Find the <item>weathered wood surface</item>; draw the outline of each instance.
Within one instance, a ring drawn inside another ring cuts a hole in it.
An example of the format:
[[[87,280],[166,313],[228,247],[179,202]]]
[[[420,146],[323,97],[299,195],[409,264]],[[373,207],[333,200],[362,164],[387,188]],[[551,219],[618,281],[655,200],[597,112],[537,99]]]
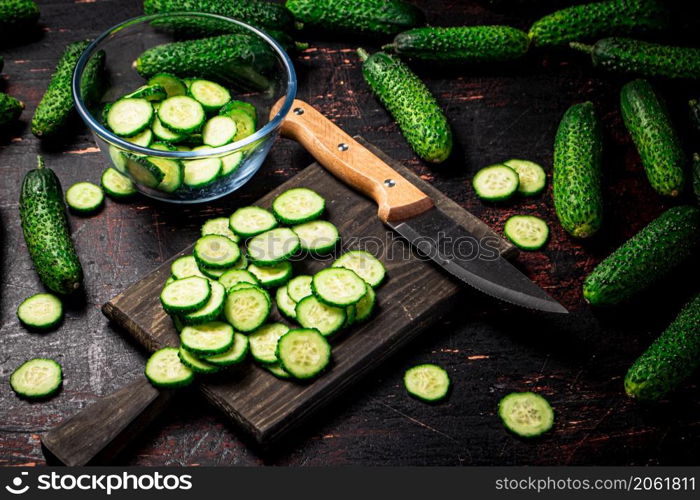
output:
[[[639,406],[624,397],[621,386],[626,368],[673,316],[691,290],[688,272],[636,305],[610,312],[591,312],[580,299],[582,276],[613,248],[670,205],[647,186],[637,154],[622,124],[617,103],[619,86],[627,80],[591,70],[586,59],[563,52],[536,52],[526,61],[503,68],[415,68],[445,107],[459,146],[447,165],[429,166],[416,159],[390,119],[363,83],[354,49],[359,40],[337,43],[312,40],[311,48],[295,57],[300,80],[300,95],[351,134],[360,134],[498,230],[513,212],[538,214],[552,224],[552,239],[544,251],[519,255],[519,263],[533,279],[575,312],[569,317],[549,321],[475,296],[388,363],[297,432],[294,439],[266,454],[249,445],[218,411],[193,392],[184,394],[134,446],[119,456],[117,464],[397,464],[697,464],[700,453],[700,409],[696,375],[668,400],[655,407]],[[88,218],[72,217],[72,229],[88,278],[87,304],[71,304],[63,327],[50,334],[28,334],[18,324],[14,312],[21,299],[41,289],[24,246],[17,214],[18,185],[40,151],[66,186],[80,180],[97,181],[105,163],[83,126],[63,145],[42,145],[30,135],[27,124],[65,42],[88,37],[140,12],[139,1],[110,0],[82,1],[41,1],[43,33],[31,42],[1,49],[5,60],[2,88],[28,103],[21,124],[3,132],[0,142],[0,205],[3,283],[0,298],[0,464],[39,464],[44,462],[38,436],[99,397],[111,393],[140,376],[146,353],[106,321],[99,306],[192,242],[203,220],[256,200],[310,163],[310,156],[290,140],[277,143],[259,175],[240,192],[205,207],[175,208],[141,199],[129,204],[108,203],[102,214]],[[605,171],[606,227],[594,242],[571,241],[556,224],[549,191],[539,198],[518,200],[504,207],[485,205],[476,198],[468,183],[478,167],[510,157],[524,157],[551,167],[551,146],[559,117],[570,104],[591,99],[603,118],[606,140]],[[499,397],[513,390],[536,390],[549,397],[558,415],[554,431],[537,442],[522,442],[505,433],[495,413]],[[64,391],[46,403],[30,403],[15,398],[6,382],[12,370],[29,356],[53,356],[65,366]],[[427,10],[431,24],[509,24],[526,29],[538,13],[509,9],[495,10],[467,0],[447,3],[415,1]],[[400,382],[404,370],[417,362],[440,362],[456,381],[450,399],[440,406],[426,406],[407,397]],[[695,141],[686,124],[685,102],[698,91],[690,83],[658,82],[686,142]]]

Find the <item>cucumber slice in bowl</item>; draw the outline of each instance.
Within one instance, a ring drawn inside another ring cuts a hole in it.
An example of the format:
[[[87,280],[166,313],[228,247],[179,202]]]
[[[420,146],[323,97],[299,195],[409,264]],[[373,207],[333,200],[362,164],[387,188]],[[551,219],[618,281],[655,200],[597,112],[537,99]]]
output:
[[[173,388],[187,386],[194,380],[194,374],[192,370],[181,362],[178,349],[173,347],[167,347],[154,352],[146,363],[145,375],[153,386],[161,388]]]
[[[277,356],[283,369],[293,377],[302,380],[310,379],[317,376],[328,367],[331,357],[331,348],[324,336],[314,329],[294,329],[289,331],[278,340],[277,347]]]
[[[499,406],[498,413],[503,423],[507,429],[519,436],[528,438],[538,436],[551,429],[554,421],[554,413],[550,405],[546,399],[539,395],[531,392],[519,393],[515,392],[508,395],[501,399]]]
[[[187,135],[175,132],[174,132],[164,126],[157,116],[155,116],[152,125],[152,133],[159,139],[171,143],[175,143],[183,140]]]
[[[248,339],[249,341],[251,354],[254,360],[262,364],[271,364],[279,362],[276,355],[277,344],[280,338],[289,331],[289,327],[281,323],[271,323],[262,326],[249,334]]]
[[[272,266],[281,262],[287,259],[299,251],[300,247],[299,237],[290,228],[275,228],[255,236],[248,242],[247,251],[247,256],[249,261],[259,266]]]
[[[318,272],[312,279],[311,287],[314,294],[319,300],[330,305],[340,307],[345,307],[357,303],[366,293],[366,282],[353,271],[345,268],[337,267],[331,267]]]
[[[198,356],[205,356],[223,353],[227,351],[232,347],[234,340],[234,331],[230,324],[219,321],[212,321],[201,325],[189,326],[185,326],[180,333],[180,339],[182,347],[188,351]]]
[[[274,228],[278,224],[274,215],[266,210],[259,207],[250,206],[238,209],[231,215],[229,221],[230,227],[235,233],[244,238],[252,237]]]
[[[63,305],[59,298],[51,294],[45,293],[40,293],[31,296],[23,301],[19,306],[17,310],[17,316],[21,323],[28,328],[43,331],[51,329],[57,326],[63,320]]]
[[[200,79],[197,79],[190,82],[188,89],[189,95],[198,101],[207,112],[215,112],[231,100],[230,92],[224,87],[212,81]]]
[[[196,276],[192,276],[177,280],[164,287],[160,295],[161,302],[166,312],[171,313],[185,314],[196,311],[204,306],[208,301],[211,295],[211,288],[209,280],[205,278]]]
[[[73,212],[88,214],[97,211],[104,204],[104,193],[100,187],[89,182],[79,182],[68,188],[65,195],[66,203]]]
[[[240,257],[241,253],[237,243],[225,236],[217,235],[207,235],[198,239],[194,246],[193,253],[198,265],[213,269],[227,269],[234,265]]]
[[[315,329],[325,336],[329,336],[340,330],[347,323],[347,309],[326,304],[320,301],[314,296],[307,296],[297,303],[295,310],[296,319],[302,327]]]
[[[187,88],[183,82],[178,78],[170,74],[165,73],[161,73],[155,75],[148,80],[148,85],[159,85],[164,88],[168,97],[172,97],[180,95],[185,95],[187,91]]]
[[[162,182],[165,177],[164,173],[159,166],[150,161],[149,157],[130,153],[124,153],[127,160],[126,169],[136,183],[151,188],[156,188]]]
[[[113,198],[118,199],[126,198],[136,194],[137,191],[132,181],[127,177],[114,168],[110,167],[103,172],[101,179],[101,184],[102,188],[107,195]]]
[[[501,201],[509,198],[518,190],[519,184],[519,180],[517,172],[513,169],[504,165],[499,164],[486,167],[478,171],[473,180],[473,186],[477,195],[482,199],[488,201]]]
[[[181,362],[195,373],[206,374],[214,373],[219,371],[220,367],[210,363],[197,357],[193,354],[185,349],[181,346],[178,352],[179,357]]]
[[[270,312],[271,306],[268,296],[263,290],[255,286],[251,286],[247,288],[241,288],[234,290],[230,290],[227,296],[224,308],[224,314],[228,322],[239,332],[249,332],[254,330],[264,324],[268,317]]]
[[[230,118],[226,116],[216,116],[208,120],[203,129],[202,134],[203,144],[213,147],[219,147],[228,144],[233,141],[237,131],[236,123]]]
[[[524,196],[533,196],[538,194],[544,190],[546,183],[546,174],[543,168],[538,164],[527,160],[515,159],[511,159],[503,163],[517,172],[519,180],[518,192]]]
[[[365,281],[373,287],[379,286],[385,278],[386,270],[381,261],[368,252],[360,250],[346,252],[332,264],[332,267],[339,267],[349,269],[353,271]]]
[[[161,182],[157,185],[155,189],[168,193],[172,193],[181,187],[183,183],[183,167],[179,160],[164,158],[152,157],[148,158],[149,162],[159,168],[163,174]],[[151,146],[155,150],[173,151],[175,148],[166,143],[158,142]]]
[[[247,336],[240,333],[234,333],[234,342],[232,346],[229,350],[222,353],[210,356],[206,356],[204,359],[207,363],[222,367],[238,364],[245,360],[246,357],[249,350],[249,339]]]
[[[204,110],[201,104],[193,98],[186,96],[176,96],[165,99],[158,108],[157,115],[162,125],[174,132],[182,134],[187,134],[198,131],[204,124],[206,117]],[[110,115],[112,111],[110,108]]]
[[[197,188],[205,186],[215,181],[221,172],[222,166],[222,161],[218,158],[204,158],[197,160],[189,160],[185,161],[184,174],[184,184],[193,188]]]
[[[144,147],[149,147],[153,141],[153,133],[151,129],[147,128],[135,136],[129,137],[124,137],[125,140],[134,144]]]
[[[299,237],[301,248],[308,251],[321,254],[330,252],[336,245],[340,238],[337,228],[331,223],[327,221],[316,220],[294,226],[292,229]]]
[[[37,399],[49,397],[54,394],[60,389],[62,382],[62,369],[60,364],[51,359],[40,358],[36,358],[27,361],[18,367],[10,376],[10,386],[15,393],[20,396],[29,399]]]
[[[304,223],[319,218],[325,209],[325,199],[309,188],[293,188],[282,193],[273,200],[272,209],[275,215],[280,222],[291,225]]]
[[[233,100],[223,106],[219,111],[219,115],[227,116],[233,119],[236,123],[237,131],[234,141],[238,141],[247,137],[253,134],[257,127],[257,113],[255,107],[251,104],[246,102]]]
[[[450,386],[450,379],[448,374],[442,367],[432,364],[423,364],[411,368],[405,372],[404,379],[404,384],[408,393],[412,396],[425,402],[437,402],[443,399],[447,396]]]
[[[504,227],[504,232],[507,238],[520,249],[527,250],[538,250],[544,246],[549,236],[549,229],[545,221],[534,216],[516,215],[509,218]]]
[[[149,84],[141,86],[134,91],[124,96],[123,98],[145,99],[152,102],[155,101],[160,101],[166,98],[167,94],[165,89],[163,86],[156,84]]]
[[[111,105],[106,115],[106,122],[108,126],[115,134],[126,137],[131,137],[138,134],[150,126],[154,116],[154,110],[150,102],[145,99],[135,98],[124,98],[118,100]]]

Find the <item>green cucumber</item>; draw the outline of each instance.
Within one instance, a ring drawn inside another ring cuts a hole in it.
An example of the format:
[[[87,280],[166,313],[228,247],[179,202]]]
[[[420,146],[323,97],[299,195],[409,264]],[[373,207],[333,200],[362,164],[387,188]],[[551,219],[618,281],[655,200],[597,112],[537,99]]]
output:
[[[0,92],[0,127],[2,127],[17,120],[21,114],[24,108],[24,103],[4,93]]]
[[[283,315],[289,319],[294,320],[296,319],[296,303],[289,297],[288,292],[287,286],[281,286],[277,291],[275,297],[275,302],[277,306],[278,311]]]
[[[412,396],[422,401],[432,403],[443,400],[448,394],[451,383],[448,373],[442,367],[432,364],[422,364],[411,368],[406,371],[404,375],[404,385],[408,393]]]
[[[635,362],[629,370],[624,381],[625,390],[628,395],[636,399],[646,401],[658,401],[674,389],[700,366],[700,294],[698,294],[684,307],[672,323],[668,327]]]
[[[63,319],[63,306],[61,300],[57,297],[51,294],[45,293],[39,293],[25,299],[20,305],[17,310],[17,317],[23,325],[31,329],[44,331],[55,328]]]
[[[38,399],[48,397],[58,392],[62,384],[62,366],[52,359],[36,358],[27,361],[15,370],[10,377],[10,385],[13,391],[20,396],[29,399]]]
[[[166,73],[160,73],[151,77],[148,81],[148,85],[160,85],[165,89],[167,97],[172,97],[180,95],[185,95],[187,92],[187,88],[181,80],[173,75]]]
[[[549,229],[545,221],[537,217],[521,215],[514,215],[509,218],[504,227],[504,233],[509,240],[519,248],[525,250],[537,250],[544,246],[549,236]]]
[[[269,364],[277,363],[276,351],[278,342],[281,337],[289,331],[289,327],[281,323],[269,323],[258,328],[248,335],[249,343],[251,354],[254,360],[264,365]]]
[[[635,80],[621,87],[621,107],[623,120],[638,150],[650,184],[660,194],[674,197],[680,195],[684,188],[685,181],[684,170],[687,160],[679,139],[674,129],[663,102],[657,95],[651,85],[645,80]]]
[[[181,345],[178,352],[181,363],[190,369],[195,373],[204,374],[217,373],[221,368],[202,359],[201,359],[196,355],[188,351]]]
[[[552,428],[554,421],[554,413],[548,401],[543,397],[538,394],[530,392],[524,393],[512,393],[502,398],[499,404],[498,413],[504,425],[508,430],[521,437],[528,438],[536,437],[548,431]]]
[[[590,40],[612,35],[624,35],[653,32],[663,30],[669,26],[669,16],[667,10],[658,2],[654,0],[609,0],[576,5],[551,13],[536,21],[529,30],[529,34],[535,46],[542,47],[563,46],[570,42]]]
[[[658,77],[696,79],[700,79],[700,48],[689,47],[671,46],[634,39],[621,37],[611,37],[599,40],[592,46],[574,42],[570,43],[571,47],[582,52],[590,54],[593,66],[620,73],[634,73],[648,77]]]
[[[257,125],[257,111],[253,105],[244,101],[232,100],[226,104],[219,110],[219,114],[233,119],[236,124],[237,131],[233,142],[241,140],[251,135],[256,131]]]
[[[399,0],[287,0],[285,5],[297,20],[307,25],[318,27],[328,31],[363,32],[392,35],[424,24],[424,14],[416,7],[409,3]]]
[[[211,321],[204,324],[185,326],[180,333],[181,346],[188,351],[197,356],[205,356],[219,354],[227,351],[233,346],[234,340],[234,330],[230,324],[219,321]]]
[[[502,201],[511,198],[517,191],[519,187],[519,175],[515,169],[502,164],[497,164],[481,168],[474,177],[472,183],[477,196],[482,199],[488,201]]]
[[[29,26],[33,25],[38,19],[40,15],[39,7],[34,0],[3,0],[0,4],[0,31],[14,33],[20,29],[25,29]]]
[[[179,355],[179,348],[167,347],[159,350],[152,354],[146,364],[145,370],[145,374],[147,378],[153,386],[163,388],[174,388],[186,386],[192,383],[194,379],[194,374],[192,370],[181,362]]]
[[[194,79],[188,86],[187,90],[188,94],[199,102],[207,112],[217,112],[232,99],[229,90],[215,82],[201,79]]]
[[[380,52],[370,55],[362,49],[358,49],[358,53],[363,61],[363,75],[367,83],[396,121],[404,136],[416,153],[426,161],[439,163],[448,158],[452,150],[452,132],[446,117],[435,99],[423,82],[402,62],[396,57]]]
[[[331,360],[331,347],[326,338],[315,329],[291,329],[280,338],[277,344],[276,356],[282,368],[294,378],[306,380],[318,376],[327,368]]]
[[[150,102],[156,102],[161,101],[167,97],[166,88],[158,84],[147,84],[136,89],[136,90],[125,95],[121,98],[133,98],[144,99]]]
[[[233,346],[229,348],[229,350],[222,353],[205,357],[204,359],[207,363],[221,367],[229,366],[241,363],[246,357],[249,350],[249,339],[246,335],[239,333],[235,333]]]
[[[522,196],[533,196],[542,192],[546,185],[547,178],[544,169],[538,164],[531,161],[518,159],[511,159],[502,163],[515,170],[518,175],[519,180],[518,191]]]
[[[104,202],[104,193],[100,187],[90,182],[79,182],[69,187],[65,194],[66,203],[71,210],[77,213],[89,214],[94,212],[101,208]]]
[[[316,219],[321,216],[325,208],[325,202],[324,198],[314,191],[307,188],[292,188],[282,193],[275,198],[272,203],[272,210],[275,216],[281,223],[291,225],[304,223]]]
[[[352,270],[367,283],[373,287],[379,286],[383,281],[386,275],[386,269],[380,260],[367,251],[359,250],[356,250],[345,253],[332,263],[332,267],[340,267]]]
[[[70,235],[61,186],[58,178],[52,170],[44,167],[44,160],[38,156],[38,168],[30,171],[26,174],[21,188],[19,206],[22,227],[28,250],[41,281],[51,290],[60,294],[70,294],[81,287],[83,272]]]
[[[502,62],[522,58],[527,52],[531,41],[526,32],[507,26],[459,26],[457,27],[427,27],[417,28],[400,33],[396,36],[391,44],[385,45],[383,49],[403,56],[432,61],[446,61],[470,63]]]
[[[559,125],[556,136],[554,150],[553,185],[553,195],[556,214],[562,226],[568,233],[577,238],[588,238],[597,232],[602,224],[603,208],[601,185],[602,133],[598,117],[591,101],[571,106],[564,115]]]
[[[700,234],[700,210],[692,206],[680,206],[669,209],[626,242],[598,265],[585,280],[583,286],[583,296],[591,305],[613,305],[627,300],[648,288],[685,262],[698,248],[698,234]]]

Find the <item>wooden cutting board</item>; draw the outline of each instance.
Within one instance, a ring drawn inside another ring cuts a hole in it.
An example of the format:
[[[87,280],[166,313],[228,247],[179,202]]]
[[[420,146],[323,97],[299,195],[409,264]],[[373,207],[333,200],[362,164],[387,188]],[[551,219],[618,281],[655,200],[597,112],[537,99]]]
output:
[[[309,187],[320,193],[327,201],[326,218],[335,224],[341,233],[343,251],[363,247],[376,255],[387,267],[388,279],[377,291],[378,307],[370,321],[350,328],[333,341],[332,368],[313,382],[304,384],[281,380],[251,363],[234,371],[219,373],[210,378],[200,377],[199,387],[206,397],[229,418],[249,433],[261,444],[273,442],[367,373],[432,323],[438,320],[456,298],[462,286],[438,267],[417,257],[410,249],[376,218],[376,206],[372,201],[353,191],[315,163],[258,201],[257,205],[268,208],[276,195],[292,187]],[[166,262],[150,274],[104,305],[103,313],[133,337],[150,352],[165,346],[179,344],[177,332],[159,303],[159,294],[169,274],[172,260],[191,251],[190,247]],[[506,257],[516,252],[511,244],[499,237],[486,225],[404,167],[358,138],[376,154],[431,197],[437,205],[461,222],[477,236],[495,237]],[[332,259],[318,261],[306,260],[294,264],[296,273],[312,273],[328,265]]]

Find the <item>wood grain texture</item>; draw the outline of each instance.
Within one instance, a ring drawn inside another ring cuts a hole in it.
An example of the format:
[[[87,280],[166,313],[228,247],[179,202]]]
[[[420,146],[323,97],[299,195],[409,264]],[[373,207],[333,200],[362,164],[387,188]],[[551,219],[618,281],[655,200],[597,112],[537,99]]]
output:
[[[453,158],[438,167],[417,160],[393,121],[362,81],[357,45],[375,51],[383,41],[341,40],[302,33],[298,39],[311,42],[310,48],[293,56],[299,80],[299,96],[344,129],[367,139],[500,232],[506,219],[514,213],[538,215],[551,225],[551,241],[542,251],[518,254],[517,265],[573,312],[568,318],[551,321],[472,295],[408,348],[403,350],[272,452],[261,453],[199,395],[180,399],[115,463],[147,465],[553,465],[697,465],[700,461],[700,404],[697,374],[658,407],[640,406],[625,398],[621,380],[630,364],[666,326],[692,292],[688,272],[631,306],[608,312],[586,308],[579,292],[584,275],[612,250],[672,204],[649,188],[641,162],[619,116],[619,89],[628,79],[591,69],[589,60],[566,51],[535,51],[523,61],[502,66],[446,68],[410,63],[444,108],[456,138]],[[78,181],[98,182],[106,163],[85,127],[78,122],[60,144],[39,143],[29,132],[28,124],[66,42],[93,37],[113,25],[141,13],[141,0],[40,0],[40,30],[1,48],[5,61],[0,88],[27,103],[20,123],[0,132],[0,260],[2,274],[0,296],[0,465],[43,464],[40,436],[70,416],[140,376],[147,355],[142,348],[109,323],[99,310],[102,304],[195,240],[202,222],[253,202],[306,167],[313,158],[294,141],[279,140],[256,177],[239,192],[206,206],[176,208],[138,198],[129,203],[107,202],[103,211],[92,217],[71,216],[72,232],[86,273],[87,301],[66,304],[66,320],[56,332],[32,335],[19,326],[14,312],[23,298],[43,290],[26,252],[17,213],[18,186],[40,151],[66,187]],[[536,198],[518,198],[504,205],[483,204],[469,185],[478,168],[513,157],[537,161],[551,172],[552,146],[558,121],[569,105],[586,100],[594,102],[604,126],[605,222],[600,236],[586,243],[569,238],[556,221],[549,190]],[[410,0],[426,11],[430,25],[503,24],[525,29],[560,0],[541,2],[502,0],[498,9],[485,0],[444,1]],[[495,413],[499,398],[512,390],[534,390],[548,397],[557,414],[555,429],[540,440],[523,442],[506,433]],[[17,399],[7,384],[10,373],[26,359],[37,356],[53,357],[65,367],[63,391],[48,402],[34,403]],[[429,407],[406,396],[400,380],[406,368],[425,361],[444,365],[455,383],[448,402]],[[695,82],[655,81],[656,86],[669,103],[673,120],[689,148],[698,141],[687,124],[687,100],[699,96]],[[690,3],[678,1],[676,43],[697,46],[699,15],[689,15]]]

